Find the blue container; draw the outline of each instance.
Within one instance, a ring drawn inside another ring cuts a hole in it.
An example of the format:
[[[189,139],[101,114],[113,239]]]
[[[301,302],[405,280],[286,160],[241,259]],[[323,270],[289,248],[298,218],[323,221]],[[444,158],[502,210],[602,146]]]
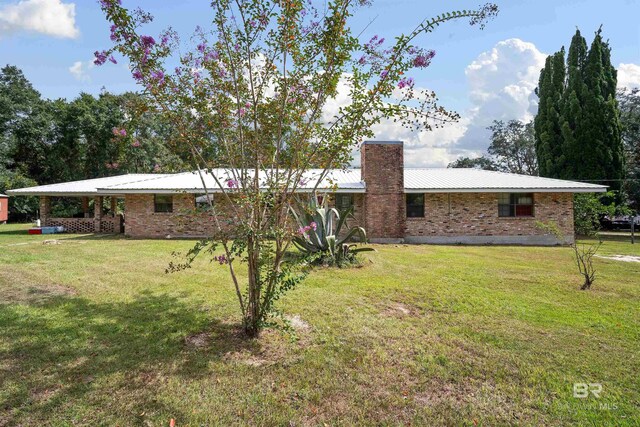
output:
[[[56,227],[41,227],[42,234],[52,234],[56,233]]]

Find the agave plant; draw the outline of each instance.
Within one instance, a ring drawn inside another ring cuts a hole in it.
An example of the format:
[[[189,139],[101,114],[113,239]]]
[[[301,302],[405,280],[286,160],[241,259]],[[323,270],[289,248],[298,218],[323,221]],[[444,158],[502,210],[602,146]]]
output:
[[[346,261],[353,261],[357,252],[372,251],[372,248],[357,247],[347,242],[357,236],[361,242],[366,242],[366,233],[363,227],[351,227],[345,233],[341,233],[348,217],[353,216],[353,207],[340,212],[334,208],[329,208],[325,198],[320,206],[316,197],[313,193],[306,204],[299,200],[296,201],[297,207],[290,209],[299,227],[297,235],[293,239],[294,245],[303,252],[310,255],[318,255],[322,258],[329,258],[339,265]]]

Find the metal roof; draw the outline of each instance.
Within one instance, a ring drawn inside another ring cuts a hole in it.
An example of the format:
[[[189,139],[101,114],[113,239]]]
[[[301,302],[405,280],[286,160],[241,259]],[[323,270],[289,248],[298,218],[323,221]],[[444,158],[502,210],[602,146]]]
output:
[[[178,192],[195,193],[204,193],[206,188],[208,192],[221,192],[220,186],[227,188],[227,180],[240,180],[239,173],[233,173],[231,169],[224,169],[220,168],[211,170],[201,175],[197,172],[186,172],[140,180],[135,182],[116,184],[102,190],[117,194],[136,193],[174,193]],[[334,190],[338,192],[347,192],[352,193],[365,191],[365,184],[361,181],[359,169],[351,169],[343,170],[335,169],[328,171],[327,175],[321,179],[318,188],[324,190]],[[297,187],[297,191],[312,191],[322,174],[323,169],[310,169],[303,174],[303,178]],[[259,179],[262,187],[266,187],[270,177],[272,177],[274,172],[262,170],[259,173]],[[254,171],[250,170],[248,179],[252,179]]]
[[[406,193],[475,192],[606,192],[607,186],[555,179],[465,168],[404,168],[404,185]],[[200,176],[196,171],[171,174],[132,174],[17,189],[7,191],[12,195],[88,196],[139,193],[205,193],[204,187]],[[361,193],[366,191],[366,185],[361,179],[361,170],[356,168],[344,170],[337,169],[331,170],[320,181],[317,189],[351,193]],[[229,179],[240,179],[229,169],[213,169],[208,173],[202,175],[208,192],[220,192],[220,184],[224,187]],[[297,191],[311,191],[321,177],[322,169],[312,169],[305,172]],[[259,171],[260,184],[265,187],[273,171]],[[253,171],[249,171],[250,178]]]
[[[166,174],[159,175],[157,174],[128,174],[122,175],[84,180],[37,186],[10,190],[6,191],[11,195],[27,195],[74,196],[92,196],[104,194],[112,194],[107,191],[106,192],[98,191],[98,189],[107,188],[112,185],[128,182],[132,182],[152,177],[167,176]]]
[[[404,168],[404,180],[405,192],[413,193],[468,192],[517,192],[521,191],[534,192],[605,192],[608,186],[548,178],[469,168]]]

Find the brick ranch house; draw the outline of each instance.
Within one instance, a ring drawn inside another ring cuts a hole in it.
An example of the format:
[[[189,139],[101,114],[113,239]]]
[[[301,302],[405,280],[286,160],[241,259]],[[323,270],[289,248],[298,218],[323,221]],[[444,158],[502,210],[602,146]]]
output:
[[[561,180],[471,169],[425,168],[404,168],[403,145],[401,141],[367,141],[361,145],[361,169],[332,170],[319,186],[317,191],[328,199],[330,204],[339,208],[354,207],[354,223],[365,227],[371,241],[386,243],[397,242],[451,244],[517,244],[548,245],[562,243],[538,227],[537,222],[556,222],[568,242],[573,242],[573,193],[606,191],[606,186]],[[70,232],[124,233],[128,236],[141,238],[198,237],[212,234],[215,229],[211,214],[194,209],[204,196],[205,191],[199,174],[192,172],[172,174],[132,174],[11,190],[10,195],[40,195],[40,218],[43,226],[63,226]],[[56,218],[51,216],[51,197],[78,197],[82,199],[83,213],[81,218]],[[223,200],[212,176],[207,175],[206,186],[216,204]],[[118,199],[124,199],[124,215],[116,214]],[[301,192],[310,191],[315,182],[311,182],[300,188]],[[89,198],[94,198],[93,212],[89,211]],[[319,170],[308,172],[317,178]],[[213,173],[226,173],[222,168]]]

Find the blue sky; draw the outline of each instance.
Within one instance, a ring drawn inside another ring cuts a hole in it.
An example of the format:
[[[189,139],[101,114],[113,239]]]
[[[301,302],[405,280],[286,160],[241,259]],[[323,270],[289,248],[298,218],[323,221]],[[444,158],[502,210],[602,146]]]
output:
[[[626,86],[640,86],[640,0],[555,0],[497,0],[501,13],[482,31],[463,22],[454,22],[443,26],[436,32],[418,41],[425,47],[435,49],[437,54],[431,66],[415,75],[417,85],[435,90],[444,106],[462,114],[461,122],[436,132],[411,134],[390,124],[383,124],[375,131],[379,138],[405,139],[407,163],[414,166],[441,166],[461,155],[478,155],[488,144],[485,127],[494,119],[530,119],[535,112],[536,100],[532,94],[544,56],[569,43],[577,26],[589,41],[600,24],[612,47],[612,62],[619,70],[619,81]],[[19,66],[36,88],[47,98],[72,98],[82,91],[96,94],[104,87],[113,93],[136,89],[124,63],[97,68],[90,65],[94,51],[110,46],[108,25],[95,0],[0,0],[0,56],[2,62]],[[421,19],[447,10],[476,8],[481,1],[374,0],[371,7],[362,9],[352,23],[352,28],[358,32],[373,20],[363,35],[367,39],[374,34],[389,38],[412,29]],[[153,34],[170,25],[183,35],[190,34],[197,25],[207,26],[211,15],[207,0],[122,0],[125,6],[139,6],[153,14],[156,18],[148,33]]]

